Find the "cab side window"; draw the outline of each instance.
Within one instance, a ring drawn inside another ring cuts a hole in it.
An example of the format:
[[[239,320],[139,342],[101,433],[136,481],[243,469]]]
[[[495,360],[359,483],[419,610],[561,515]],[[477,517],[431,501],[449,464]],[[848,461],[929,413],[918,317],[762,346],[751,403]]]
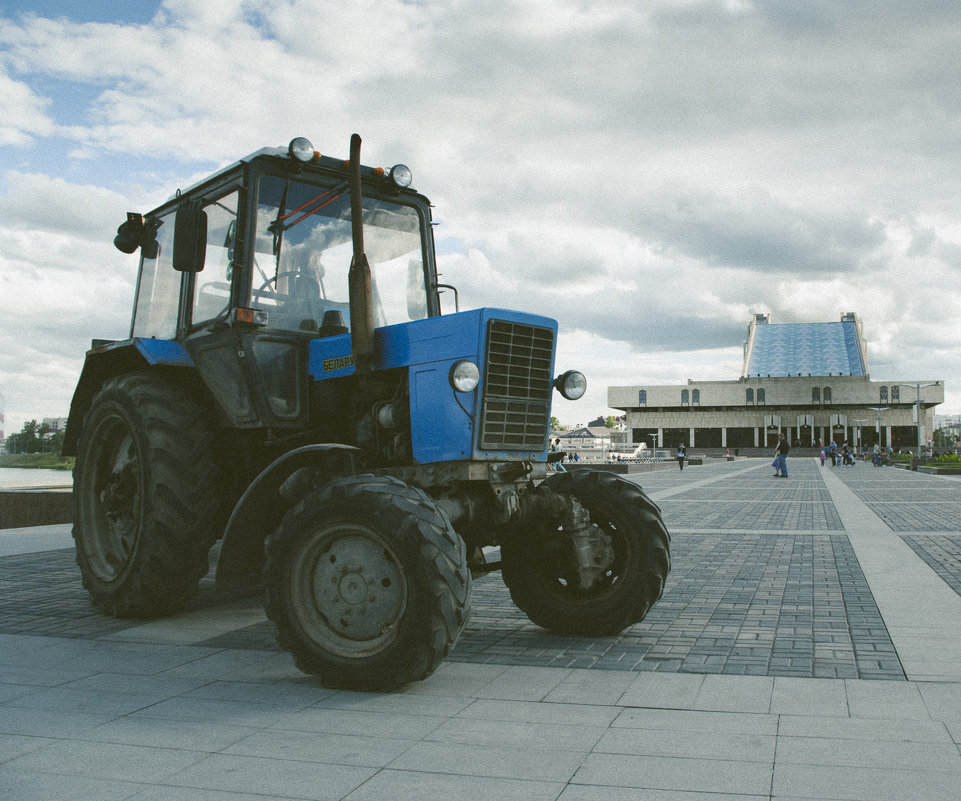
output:
[[[195,325],[217,317],[229,310],[230,301],[237,214],[238,192],[235,191],[204,206],[207,217],[207,237],[204,269],[196,274],[192,313],[192,321]]]

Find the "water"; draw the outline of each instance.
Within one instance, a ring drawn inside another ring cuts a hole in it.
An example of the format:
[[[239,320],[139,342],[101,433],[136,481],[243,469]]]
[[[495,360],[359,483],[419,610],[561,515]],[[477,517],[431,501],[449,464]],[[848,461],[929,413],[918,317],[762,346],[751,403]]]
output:
[[[7,489],[38,488],[55,488],[72,487],[72,473],[68,470],[9,468],[0,468],[0,490]]]

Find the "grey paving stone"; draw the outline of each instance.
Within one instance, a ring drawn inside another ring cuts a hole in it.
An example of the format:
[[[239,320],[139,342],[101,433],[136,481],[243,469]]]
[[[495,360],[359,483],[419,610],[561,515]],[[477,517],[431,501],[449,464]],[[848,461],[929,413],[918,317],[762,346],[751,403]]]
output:
[[[723,793],[765,795],[770,792],[772,764],[700,759],[592,753],[577,772],[572,783],[577,784]]]
[[[563,782],[550,782],[445,774],[432,771],[382,770],[343,800],[346,801],[426,801],[431,798],[446,801],[516,801],[523,799],[533,801],[555,801],[565,786]]]
[[[313,762],[218,754],[207,757],[204,761],[167,778],[164,783],[184,787],[305,799],[312,801],[339,801],[374,775],[376,768],[349,766],[325,763],[322,770]]]
[[[144,785],[130,782],[97,779],[84,776],[70,776],[17,771],[0,764],[0,798],[22,801],[93,801],[123,801],[132,797],[143,789]]]
[[[112,743],[66,740],[37,750],[6,763],[5,767],[11,770],[38,773],[47,773],[143,783],[159,782],[188,767],[204,760],[208,754],[180,749],[167,749]]]
[[[524,779],[545,782],[568,782],[584,761],[589,749],[582,751],[551,750],[549,742],[545,742],[542,749],[520,749],[492,746],[466,745],[457,743],[424,741],[415,745],[391,763],[390,768],[398,770],[409,770],[515,779]]]
[[[772,797],[779,798],[786,796],[822,799],[842,799],[846,801],[956,801],[961,774],[961,770],[939,771],[925,771],[913,769],[821,765],[817,764],[798,765],[779,762],[775,766]]]

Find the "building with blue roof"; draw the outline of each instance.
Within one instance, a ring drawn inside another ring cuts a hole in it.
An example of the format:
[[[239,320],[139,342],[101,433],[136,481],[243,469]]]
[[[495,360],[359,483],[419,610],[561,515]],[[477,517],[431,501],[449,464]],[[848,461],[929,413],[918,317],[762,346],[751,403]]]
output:
[[[851,311],[830,322],[773,323],[769,314],[755,314],[748,325],[740,379],[729,381],[698,381],[691,379],[684,385],[634,385],[608,388],[608,405],[626,412],[628,430],[634,443],[653,443],[662,448],[686,444],[689,449],[773,449],[779,433],[784,433],[793,447],[818,447],[833,440],[866,449],[878,444],[896,449],[916,450],[919,437],[923,446],[932,438],[934,408],[944,400],[944,381],[907,379],[871,381],[861,320]]]
[[[861,322],[854,313],[844,313],[839,322],[797,323],[777,324],[771,323],[769,314],[756,314],[748,328],[748,337],[744,347],[745,356],[742,376],[773,376],[784,377],[802,375],[820,376],[841,375],[868,376],[866,351],[862,335]]]

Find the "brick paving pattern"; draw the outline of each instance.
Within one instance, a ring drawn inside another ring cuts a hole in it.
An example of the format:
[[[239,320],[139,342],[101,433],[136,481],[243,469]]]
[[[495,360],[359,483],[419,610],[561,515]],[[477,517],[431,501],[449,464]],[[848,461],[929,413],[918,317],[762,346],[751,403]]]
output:
[[[951,479],[949,484],[943,478],[889,468],[875,468],[869,465],[859,465],[854,468],[842,468],[834,471],[861,500],[895,532],[956,531],[961,520],[961,502],[959,498],[958,487]],[[904,481],[911,481],[911,487],[903,488]]]
[[[728,529],[770,531],[824,530],[842,531],[843,527],[832,502],[764,501],[739,501],[735,502],[718,500],[704,501],[670,498],[660,503],[664,517],[672,531],[677,529],[720,530]]]
[[[536,627],[514,606],[498,574],[475,581],[472,619],[450,658],[460,662],[593,668],[602,670],[813,677],[904,679],[904,674],[868,586],[821,477],[822,470],[813,459],[790,461],[791,479],[774,481],[766,468],[723,476],[705,485],[698,470],[631,476],[649,492],[670,491],[659,503],[672,536],[673,567],[665,595],[643,622],[615,637],[588,639],[561,637]],[[92,609],[69,550],[0,558],[0,586],[4,587],[0,632],[93,638],[139,625],[141,621],[115,620]],[[913,475],[911,488],[892,469],[861,466],[832,470],[895,531],[924,559],[961,594],[961,537],[914,536],[938,530],[959,504],[957,489],[936,478]],[[204,646],[277,651],[271,623],[264,621],[203,641]],[[193,609],[217,603],[211,576],[206,577]]]
[[[508,591],[497,574],[475,582],[472,619],[450,658],[459,661],[646,671],[810,677],[904,679],[903,671],[850,545],[844,537],[817,535],[719,534],[713,535],[679,534],[672,539],[672,570],[665,595],[644,621],[616,637],[588,640],[560,637],[533,626],[509,601]]]
[[[961,536],[902,536],[903,540],[957,593],[961,596]]]
[[[87,591],[82,587],[80,571],[75,562],[74,549],[8,556],[0,558],[0,586],[4,603],[0,604],[0,633],[76,638],[95,637],[120,631],[139,625],[144,621],[137,619],[117,619],[101,613],[91,604]],[[199,608],[217,604],[213,574],[207,574],[189,608]],[[211,564],[215,563],[216,554],[212,553]]]

